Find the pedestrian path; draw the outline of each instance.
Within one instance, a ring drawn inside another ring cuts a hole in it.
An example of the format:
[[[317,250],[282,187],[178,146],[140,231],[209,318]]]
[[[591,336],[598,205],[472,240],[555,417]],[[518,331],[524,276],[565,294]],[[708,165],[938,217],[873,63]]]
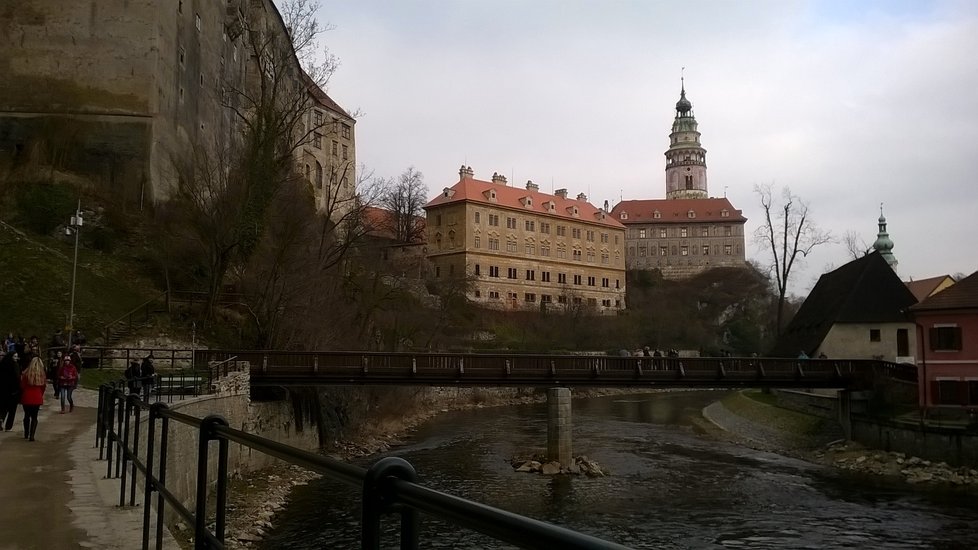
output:
[[[142,506],[119,507],[119,479],[105,479],[106,462],[97,460],[99,452],[94,448],[97,392],[80,388],[74,393],[75,411],[60,415],[60,407],[49,390],[41,410],[35,442],[23,439],[22,411],[18,410],[18,417],[11,432],[0,432],[0,550],[102,549],[111,550],[128,550],[140,548],[142,537]],[[165,530],[164,548],[179,548]],[[137,502],[142,503],[141,492],[137,492]]]

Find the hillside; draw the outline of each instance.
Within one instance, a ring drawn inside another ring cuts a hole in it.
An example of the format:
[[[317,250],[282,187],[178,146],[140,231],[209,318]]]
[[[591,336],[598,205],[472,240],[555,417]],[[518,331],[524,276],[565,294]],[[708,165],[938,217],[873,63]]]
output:
[[[45,345],[54,331],[65,326],[70,308],[73,246],[52,237],[40,236],[20,230],[4,220],[0,223],[0,331],[28,336],[37,335]],[[137,266],[131,260],[121,256],[95,251],[82,247],[79,251],[75,303],[75,327],[92,337],[100,333],[104,324],[122,315],[159,292],[148,285],[141,284]]]

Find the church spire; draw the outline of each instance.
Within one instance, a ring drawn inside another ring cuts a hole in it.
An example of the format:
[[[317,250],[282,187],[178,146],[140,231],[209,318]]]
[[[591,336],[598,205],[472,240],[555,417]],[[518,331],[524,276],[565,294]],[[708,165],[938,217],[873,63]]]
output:
[[[896,269],[898,261],[892,252],[894,245],[887,232],[887,222],[883,212],[883,205],[881,202],[880,209],[880,215],[878,222],[879,232],[876,240],[873,244],[873,249],[879,252],[891,268]]]
[[[700,144],[700,134],[697,129],[698,126],[692,111],[692,104],[686,97],[683,67],[680,98],[676,105],[676,115],[670,136],[670,148],[665,152],[666,160],[666,195],[668,199],[687,198],[708,198],[705,157],[706,151]]]

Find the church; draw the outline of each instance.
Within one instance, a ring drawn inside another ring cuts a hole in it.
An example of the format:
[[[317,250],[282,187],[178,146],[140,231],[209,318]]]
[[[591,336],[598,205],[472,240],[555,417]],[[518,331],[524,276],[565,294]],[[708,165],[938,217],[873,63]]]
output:
[[[683,82],[670,137],[670,144],[665,153],[666,199],[622,200],[611,212],[612,217],[626,227],[626,269],[631,270],[659,270],[666,279],[683,279],[715,267],[743,267],[745,263],[745,218],[740,210],[735,209],[727,198],[709,197],[707,181],[706,151],[701,145],[697,122],[693,113],[692,104],[687,98]]]

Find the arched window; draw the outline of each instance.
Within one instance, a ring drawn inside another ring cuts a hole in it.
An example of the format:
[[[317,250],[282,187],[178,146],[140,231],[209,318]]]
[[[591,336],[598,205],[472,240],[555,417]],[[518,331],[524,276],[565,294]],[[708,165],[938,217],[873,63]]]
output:
[[[323,189],[323,172],[322,165],[316,160],[316,185],[317,189]]]

